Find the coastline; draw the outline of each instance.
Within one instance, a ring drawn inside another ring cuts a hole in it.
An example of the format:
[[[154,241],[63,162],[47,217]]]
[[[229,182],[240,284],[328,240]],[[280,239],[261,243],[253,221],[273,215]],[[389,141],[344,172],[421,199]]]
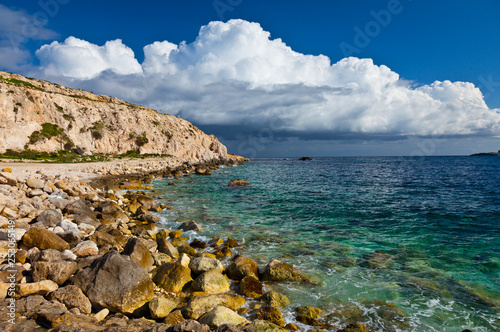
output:
[[[231,248],[242,245],[233,239],[213,238],[207,243],[197,239],[188,243],[182,235],[182,230],[162,230],[155,224],[161,219],[153,213],[169,207],[154,201],[154,191],[146,185],[156,178],[174,178],[192,174],[207,175],[222,164],[216,163],[197,165],[188,160],[133,160],[83,164],[0,163],[1,176],[0,197],[4,202],[2,222],[7,234],[2,245],[2,256],[8,260],[2,266],[2,271],[15,268],[14,282],[0,284],[8,297],[3,296],[1,326],[7,331],[21,326],[30,329],[42,327],[58,331],[74,331],[78,330],[101,331],[118,325],[127,326],[127,331],[143,330],[144,326],[156,331],[283,331],[300,329],[294,324],[285,324],[279,308],[290,305],[285,295],[271,291],[263,292],[265,283],[312,282],[301,272],[279,260],[272,260],[265,266],[258,266],[251,258],[232,255]],[[314,330],[344,331],[329,324],[320,317],[320,309],[311,307],[295,308],[297,321]],[[99,285],[98,292],[86,280],[101,273],[104,268],[117,272],[117,266],[133,274],[134,282],[125,282],[112,272],[108,277],[110,284]],[[195,230],[200,226],[190,220],[179,227],[184,230]],[[362,324],[345,327],[345,331],[367,331]],[[5,320],[9,317],[9,303],[15,303],[14,318]],[[109,298],[103,293],[103,289],[120,291]],[[68,298],[80,298],[76,307]],[[223,266],[220,261],[229,257],[229,261]],[[233,163],[243,163],[242,159],[232,159]],[[33,301],[37,302],[36,308],[29,307]],[[15,254],[10,250],[15,242]],[[137,279],[142,281],[137,289]],[[252,302],[252,307],[243,304]]]

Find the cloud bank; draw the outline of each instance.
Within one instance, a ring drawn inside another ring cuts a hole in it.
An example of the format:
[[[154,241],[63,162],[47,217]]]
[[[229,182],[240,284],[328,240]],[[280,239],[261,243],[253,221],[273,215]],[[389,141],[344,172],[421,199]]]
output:
[[[371,59],[346,58],[334,63],[326,56],[305,55],[294,51],[280,39],[273,39],[259,24],[240,20],[224,22],[212,22],[202,27],[195,41],[176,44],[166,41],[156,42],[144,47],[144,61],[140,65],[131,49],[118,40],[109,41],[102,47],[74,37],[42,46],[36,53],[41,63],[36,73],[48,79],[115,96],[173,114],[179,115],[199,125],[254,129],[269,128],[284,135],[308,136],[320,135],[324,138],[359,137],[390,139],[414,135],[427,136],[497,135],[500,131],[500,115],[498,109],[489,109],[485,103],[481,91],[472,84],[463,82],[437,81],[429,85],[415,86],[384,65],[375,65]]]

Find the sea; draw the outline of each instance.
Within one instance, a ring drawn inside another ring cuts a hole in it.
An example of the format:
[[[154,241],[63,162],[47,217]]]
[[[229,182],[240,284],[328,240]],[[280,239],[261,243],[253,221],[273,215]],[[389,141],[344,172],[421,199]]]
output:
[[[304,332],[310,328],[294,321],[294,307],[309,305],[321,308],[324,320],[340,328],[350,323],[359,322],[376,331],[500,331],[500,157],[432,156],[428,157],[353,157],[315,158],[310,161],[301,161],[297,158],[257,159],[239,166],[219,168],[209,176],[189,176],[177,179],[159,179],[153,184],[162,201],[174,209],[160,212],[164,228],[177,228],[181,221],[194,220],[204,229],[200,233],[186,232],[187,236],[208,241],[212,236],[236,238],[242,245],[232,252],[250,257],[263,267],[274,257],[297,267],[319,285],[284,283],[266,285],[266,289],[286,294],[292,304],[282,311],[286,322],[296,323]],[[238,178],[249,180],[249,187],[227,187],[228,181]]]

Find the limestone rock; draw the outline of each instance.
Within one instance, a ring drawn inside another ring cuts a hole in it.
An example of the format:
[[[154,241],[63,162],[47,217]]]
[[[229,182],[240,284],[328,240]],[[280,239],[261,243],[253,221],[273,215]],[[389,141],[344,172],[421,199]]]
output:
[[[43,189],[45,185],[44,181],[43,181],[39,179],[32,178],[28,178],[26,181],[27,186],[33,189]]]
[[[240,296],[236,295],[226,294],[222,294],[218,295],[199,295],[192,298],[188,303],[184,311],[185,316],[192,319],[197,319],[204,314],[210,311],[216,307],[220,305],[224,306],[232,310],[236,310],[245,303],[245,299]]]
[[[308,278],[303,275],[296,269],[292,266],[281,261],[276,259],[274,259],[267,264],[263,272],[262,276],[262,280],[267,281],[299,281],[312,283]]]
[[[264,293],[263,286],[259,281],[258,279],[252,276],[245,276],[241,281],[239,285],[240,293],[241,294],[247,297],[252,298],[257,298],[263,295]]]
[[[143,267],[148,271],[149,271],[153,268],[154,260],[150,252],[146,246],[137,238],[132,237],[128,241],[123,251],[122,250],[122,255],[128,255],[131,261]]]
[[[229,187],[237,187],[248,186],[249,184],[249,182],[245,180],[241,179],[232,179],[228,184]]]
[[[159,287],[163,288],[165,291],[177,293],[181,291],[185,284],[192,281],[191,274],[191,270],[179,263],[175,262],[165,264],[159,267],[155,274],[153,278],[154,283]]]
[[[216,328],[224,324],[238,325],[249,322],[246,319],[239,315],[235,312],[223,306],[218,306],[198,319],[200,323],[208,325],[212,328]]]
[[[263,294],[263,296],[259,299],[269,306],[272,306],[278,308],[284,308],[289,305],[290,305],[290,301],[286,295],[272,291],[270,291]]]
[[[40,261],[36,262],[34,266],[33,275],[33,280],[36,282],[44,280],[51,280],[55,282],[59,285],[61,285],[67,281],[77,270],[77,262],[60,260],[58,261],[48,262]]]
[[[204,324],[200,324],[199,322],[192,320],[185,320],[180,323],[173,326],[169,328],[168,332],[210,332],[210,328],[209,326]]]
[[[202,230],[202,229],[195,221],[191,220],[189,221],[183,222],[179,227],[178,229],[185,231],[194,231],[198,232]]]
[[[98,255],[99,251],[96,243],[90,240],[85,241],[81,242],[72,249],[71,250],[72,253],[78,257],[85,257],[94,255]]]
[[[159,238],[158,240],[157,238],[158,250],[160,252],[168,255],[174,259],[176,259],[179,257],[179,253],[177,249],[173,246],[171,242],[163,238]]]
[[[194,290],[202,291],[211,294],[216,294],[224,292],[228,290],[230,286],[228,281],[227,281],[226,277],[216,270],[212,270],[202,274],[195,279],[192,286]]]
[[[42,228],[36,227],[31,227],[26,233],[23,237],[23,243],[28,247],[37,247],[40,249],[55,249],[61,251],[69,249],[69,244],[53,232]]]
[[[236,256],[231,264],[227,268],[227,273],[228,277],[232,279],[239,280],[247,276],[252,276],[258,278],[258,266],[256,262],[249,258],[242,256]]]
[[[163,323],[169,325],[175,325],[180,323],[184,321],[185,320],[182,314],[181,310],[174,310],[164,319]]]
[[[58,289],[47,296],[47,299],[51,301],[54,300],[58,301],[64,304],[68,309],[77,308],[79,309],[81,313],[90,314],[92,308],[90,300],[85,296],[81,289],[73,285],[69,285]]]
[[[202,257],[194,257],[196,258],[192,259],[190,265],[189,263],[189,268],[196,274],[201,274],[208,271],[215,270],[221,273],[223,272],[224,268],[224,267],[220,261],[214,258]]]
[[[295,317],[298,321],[308,325],[316,326],[320,325],[317,320],[320,317],[321,311],[320,309],[315,307],[309,306],[304,306],[300,307],[295,308]]]
[[[32,295],[44,295],[58,289],[58,284],[51,280],[44,280],[39,282],[19,284],[16,284],[15,290],[16,296],[21,297]]]
[[[114,250],[111,250],[100,258],[96,259],[90,266],[78,272],[72,279],[72,283],[81,288],[90,300],[93,305],[98,308],[107,308],[112,311],[128,314],[132,313],[149,301],[154,297],[154,284],[144,268],[128,260]]]
[[[257,312],[255,316],[256,319],[268,321],[281,327],[283,327],[285,324],[283,317],[279,309],[269,306],[262,306]]]
[[[152,318],[154,319],[158,319],[167,317],[178,305],[178,301],[168,298],[156,297],[148,303],[149,310]]]

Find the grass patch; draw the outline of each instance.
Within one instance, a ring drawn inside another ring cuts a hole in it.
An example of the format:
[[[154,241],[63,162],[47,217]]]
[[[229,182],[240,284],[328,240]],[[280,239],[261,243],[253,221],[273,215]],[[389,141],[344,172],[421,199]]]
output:
[[[69,95],[69,97],[75,98],[88,100],[91,101],[97,101],[86,96],[76,95]]]
[[[135,143],[139,146],[142,146],[148,143],[149,141],[150,140],[146,137],[146,133],[142,133],[141,135],[136,137]]]
[[[63,107],[62,107],[56,103],[54,102],[53,101],[54,107],[55,105],[57,111],[63,113],[64,113],[64,111]]]
[[[41,91],[46,91],[46,90],[32,84],[32,83],[25,81],[13,78],[4,78],[0,76],[0,80],[4,81],[5,82],[13,84],[17,86],[22,86],[33,89]]]
[[[20,152],[8,150],[4,153],[0,154],[0,158],[5,159],[19,159],[25,161],[40,161],[46,163],[72,163],[95,162],[111,161],[117,159],[122,159],[126,158],[131,159],[160,158],[165,158],[172,157],[171,155],[155,154],[141,154],[135,150],[130,150],[123,154],[115,155],[117,154],[105,154],[99,153],[87,156],[82,156],[71,150],[60,150],[56,152],[41,152],[28,149]]]

